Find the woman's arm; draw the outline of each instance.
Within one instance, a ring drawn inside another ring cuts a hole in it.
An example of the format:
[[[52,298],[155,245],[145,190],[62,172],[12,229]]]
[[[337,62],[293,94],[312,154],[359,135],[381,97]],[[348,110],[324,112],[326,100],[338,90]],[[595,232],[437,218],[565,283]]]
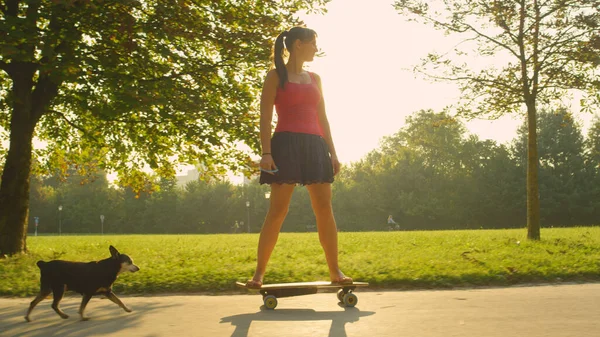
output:
[[[268,72],[263,87],[260,102],[260,137],[262,152],[262,156],[260,166],[263,170],[274,170],[276,167],[271,155],[271,144],[272,126],[273,108],[279,80],[278,75],[274,69]]]
[[[318,114],[319,122],[323,132],[324,139],[328,145],[331,157],[334,170],[334,175],[338,173],[340,169],[340,165],[335,148],[332,137],[329,124],[326,113],[325,104],[320,76],[315,73],[313,73],[317,82],[319,89],[321,93],[321,99],[318,105]]]

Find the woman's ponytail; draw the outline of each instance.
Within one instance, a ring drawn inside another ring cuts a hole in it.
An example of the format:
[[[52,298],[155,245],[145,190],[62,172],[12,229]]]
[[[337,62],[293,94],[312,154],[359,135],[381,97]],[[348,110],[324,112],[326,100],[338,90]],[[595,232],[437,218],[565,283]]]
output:
[[[275,68],[279,78],[279,87],[283,88],[288,79],[288,75],[283,58],[284,48],[284,39],[288,32],[284,30],[277,38],[275,42],[274,53],[274,58]]]

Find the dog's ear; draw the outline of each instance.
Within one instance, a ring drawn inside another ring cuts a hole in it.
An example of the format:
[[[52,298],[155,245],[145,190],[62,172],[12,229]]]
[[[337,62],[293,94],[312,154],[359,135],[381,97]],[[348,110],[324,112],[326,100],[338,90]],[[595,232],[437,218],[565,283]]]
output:
[[[110,253],[113,258],[119,258],[117,257],[121,254],[116,250],[118,249],[115,248],[111,245],[109,248]]]

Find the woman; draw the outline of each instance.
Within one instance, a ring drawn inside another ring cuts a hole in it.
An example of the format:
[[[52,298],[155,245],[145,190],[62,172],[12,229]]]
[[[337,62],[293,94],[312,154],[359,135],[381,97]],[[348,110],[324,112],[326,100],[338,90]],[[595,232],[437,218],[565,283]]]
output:
[[[324,250],[329,269],[331,281],[335,283],[352,283],[352,279],[344,275],[338,266],[338,252],[337,229],[331,205],[331,184],[341,168],[334,147],[326,114],[320,77],[316,74],[303,70],[304,63],[313,60],[318,49],[316,43],[316,34],[313,30],[302,27],[295,27],[278,36],[275,43],[274,56],[275,69],[269,71],[264,82],[260,105],[261,116],[260,123],[260,136],[263,153],[260,165],[261,171],[260,184],[271,184],[270,206],[261,231],[258,247],[256,271],[252,279],[247,282],[249,288],[260,288],[269,258],[276,244],[281,227],[286,216],[295,184],[301,184],[307,187],[316,219],[320,242]],[[274,105],[278,115],[278,121],[273,137],[271,126]],[[289,54],[287,64],[283,61],[284,45]]]

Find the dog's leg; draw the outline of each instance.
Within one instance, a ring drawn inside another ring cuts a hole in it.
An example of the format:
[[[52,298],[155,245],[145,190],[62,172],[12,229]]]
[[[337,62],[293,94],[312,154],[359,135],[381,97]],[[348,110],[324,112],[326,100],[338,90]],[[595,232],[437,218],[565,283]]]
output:
[[[132,310],[123,303],[122,302],[113,292],[108,292],[106,295],[109,300],[118,305],[122,308],[127,312],[132,312]]]
[[[51,289],[42,289],[35,299],[31,302],[25,318],[28,322],[31,322],[31,319],[29,318],[30,314],[36,305],[44,299],[52,292]]]
[[[61,318],[66,319],[70,317],[62,311],[61,311],[59,307],[59,303],[61,300],[65,291],[65,285],[59,285],[52,288],[53,293],[54,301],[53,299],[52,307],[55,311]]]
[[[86,294],[84,294],[83,297],[79,310],[79,312],[82,321],[86,321],[90,318],[84,316],[84,311],[88,303],[92,297],[92,295]]]

